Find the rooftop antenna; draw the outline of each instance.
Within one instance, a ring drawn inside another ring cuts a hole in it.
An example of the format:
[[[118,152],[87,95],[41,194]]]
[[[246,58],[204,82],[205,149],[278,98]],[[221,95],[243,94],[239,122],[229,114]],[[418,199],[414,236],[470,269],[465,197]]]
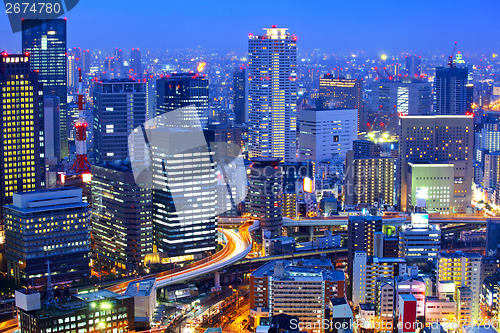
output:
[[[58,305],[55,299],[52,287],[52,283],[50,265],[50,260],[48,260],[47,263],[47,289],[46,298],[44,303],[47,308],[47,309],[52,305],[58,307]]]

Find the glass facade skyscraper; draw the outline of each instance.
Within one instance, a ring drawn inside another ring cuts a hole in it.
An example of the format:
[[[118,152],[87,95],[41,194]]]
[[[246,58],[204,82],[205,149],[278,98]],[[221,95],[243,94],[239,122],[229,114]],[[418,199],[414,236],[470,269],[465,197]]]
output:
[[[60,103],[60,132],[61,158],[65,157],[69,154],[68,135],[69,137],[67,115],[67,63],[66,54],[67,50],[66,41],[66,19],[45,20],[33,19],[25,19],[22,23],[22,44],[23,52],[29,54],[29,58],[31,70],[38,72],[38,81],[43,84],[43,91],[45,96],[55,96],[59,97]]]
[[[434,113],[438,114],[465,115],[467,107],[467,95],[468,71],[467,67],[459,67],[454,66],[450,67],[437,67],[434,86],[436,96]]]

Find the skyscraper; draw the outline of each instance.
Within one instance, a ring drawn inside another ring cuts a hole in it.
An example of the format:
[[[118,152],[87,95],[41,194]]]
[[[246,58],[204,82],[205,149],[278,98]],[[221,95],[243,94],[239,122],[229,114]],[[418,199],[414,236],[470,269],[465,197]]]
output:
[[[412,194],[415,193],[415,202],[420,199],[425,200],[434,200],[433,205],[437,204],[456,213],[465,212],[471,201],[471,186],[473,175],[472,165],[473,143],[473,117],[464,115],[438,115],[434,116],[400,116],[399,150],[400,164],[399,180],[400,184],[400,206],[402,210],[412,210]],[[412,166],[418,168],[419,166],[433,168],[445,164],[453,164],[453,175],[435,174],[431,177],[438,177],[440,182],[448,181],[453,188],[448,189],[438,188],[449,185],[432,185],[432,180],[424,172],[412,181]],[[449,191],[452,196],[452,202],[444,202],[442,193],[435,193],[436,197],[430,198],[428,194],[430,190]]]
[[[406,68],[406,72],[408,76],[420,76],[421,74],[421,56],[411,55],[407,56],[405,56]]]
[[[239,67],[233,71],[233,100],[235,119],[235,124],[241,124],[246,122],[246,86],[247,80],[246,71],[244,67]]]
[[[152,203],[152,196],[150,188],[136,184],[130,164],[120,163],[93,165],[91,169],[92,175],[91,187],[92,195],[92,234],[95,244],[95,250],[101,263],[108,264],[124,271],[130,272],[142,262],[146,254],[153,252],[152,223],[151,219]]]
[[[436,97],[434,111],[436,114],[447,115],[465,115],[467,107],[467,93],[468,71],[467,67],[458,67],[454,65],[449,67],[437,67],[434,86]]]
[[[296,102],[297,98],[296,68],[297,54],[297,38],[289,34],[286,28],[279,28],[273,26],[269,28],[265,28],[266,34],[259,36],[249,35],[248,48],[248,78],[249,148],[251,157],[272,157],[287,161],[295,160],[296,154],[297,110]]]
[[[99,81],[94,83],[93,100],[94,131],[95,159],[98,164],[105,162],[112,162],[118,160],[124,161],[128,156],[128,136],[133,129],[143,124],[146,120],[146,90],[145,83],[126,79],[121,80]]]
[[[32,279],[38,279],[45,276],[47,272],[47,261],[50,260],[53,281],[60,281],[77,280],[90,273],[90,242],[88,221],[89,211],[87,204],[82,202],[82,189],[68,187],[65,188],[15,193],[12,205],[5,205],[6,234],[8,271],[9,276],[26,283],[31,283]]]
[[[42,88],[37,79],[36,73],[30,72],[29,54],[8,54],[4,51],[0,56],[0,108],[3,114],[0,123],[0,134],[2,141],[0,148],[0,209],[0,221],[3,221],[3,209],[4,205],[12,203],[13,194],[17,192],[32,191],[45,187],[44,160],[45,156],[44,145],[44,116]],[[0,241],[3,241],[3,223],[0,223]]]
[[[130,59],[130,68],[132,71],[131,75],[138,76],[139,78],[143,75],[142,74],[141,53],[139,49],[140,48],[133,48],[131,52]]]
[[[357,109],[358,129],[361,121],[360,117],[362,113],[363,103],[363,83],[362,79],[354,79],[338,78],[331,74],[326,74],[319,80],[319,97],[322,105],[319,107],[326,109]]]
[[[66,19],[43,20],[33,19],[26,19],[22,21],[22,44],[23,52],[30,54],[29,58],[31,71],[38,71],[38,80],[43,86],[44,95],[48,97],[53,96],[59,97],[60,103],[60,132],[61,158],[66,157],[69,153],[68,139],[67,104],[67,69],[66,54],[67,50],[66,41]]]
[[[188,110],[196,113],[191,115],[186,108],[184,115],[187,117],[192,117],[195,121],[199,120],[203,128],[207,128],[208,124],[208,113],[209,85],[208,79],[204,75],[185,73],[173,74],[157,80],[156,109],[156,116],[181,108],[192,105],[195,107]]]

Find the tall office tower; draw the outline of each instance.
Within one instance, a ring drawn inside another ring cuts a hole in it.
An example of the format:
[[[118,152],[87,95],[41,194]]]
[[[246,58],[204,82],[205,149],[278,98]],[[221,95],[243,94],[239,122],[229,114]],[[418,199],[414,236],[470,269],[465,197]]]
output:
[[[267,34],[259,36],[249,35],[248,48],[248,101],[249,147],[250,157],[269,157],[278,158],[285,161],[293,161],[296,157],[297,105],[297,75],[296,71],[297,65],[297,40],[295,36],[289,34],[286,28],[279,28],[274,26],[265,29]]]
[[[370,116],[365,121],[372,124],[376,122],[384,122],[383,127],[393,130],[397,128],[397,119],[398,115],[417,115],[430,114],[432,109],[432,87],[430,83],[414,77],[404,77],[397,81],[378,81],[371,84],[371,97],[369,107]]]
[[[44,123],[43,95],[42,88],[37,79],[36,73],[30,71],[29,55],[25,54],[16,54],[10,55],[4,52],[0,54],[0,108],[2,112],[2,117],[0,121],[0,133],[2,140],[0,148],[1,175],[0,180],[0,222],[3,220],[3,206],[11,203],[13,194],[17,192],[31,191],[45,187]],[[4,243],[3,222],[0,225],[0,242]]]
[[[115,48],[114,53],[114,67],[113,69],[114,73],[114,77],[117,78],[122,77],[124,73],[123,72],[123,53],[122,49]]]
[[[67,65],[67,86],[70,87],[75,87],[76,83],[78,79],[76,71],[77,67],[76,62],[76,58],[71,49],[68,53],[66,67]]]
[[[357,109],[358,130],[361,122],[360,117],[362,113],[363,103],[363,83],[362,79],[354,79],[338,78],[331,74],[325,74],[319,81],[319,97],[321,104],[320,108],[329,109]]]
[[[500,220],[496,219],[488,219],[487,224],[486,234],[487,238],[486,245],[486,255],[495,255],[495,253],[500,256]]]
[[[95,153],[95,159],[98,164],[105,162],[122,161],[128,157],[128,136],[132,130],[141,125],[146,121],[146,90],[145,83],[125,79],[121,80],[100,81],[94,82],[93,99],[93,112],[94,120],[93,129]]]
[[[246,108],[246,90],[247,80],[246,69],[243,67],[239,67],[233,71],[233,100],[235,119],[235,124],[242,124],[247,121]]]
[[[25,284],[37,283],[41,282],[40,278],[45,279],[47,271],[47,262],[50,261],[53,282],[77,280],[90,274],[90,243],[88,219],[89,211],[87,204],[82,202],[82,189],[68,187],[64,188],[15,193],[13,197],[13,204],[5,206],[6,238],[6,252],[8,275]]]
[[[353,277],[353,265],[355,253],[357,251],[365,251],[368,256],[374,255],[374,232],[382,232],[382,218],[374,216],[350,216],[348,224],[348,276]],[[351,283],[349,290],[352,291],[352,285]]]
[[[184,107],[192,105],[195,107],[184,112],[185,117],[193,117],[194,120],[199,120],[203,128],[208,128],[208,111],[209,89],[209,81],[204,75],[184,73],[171,75],[157,80],[156,85],[156,116]]]
[[[147,120],[153,119],[155,115],[156,105],[156,92],[157,82],[155,78],[149,78],[147,79],[146,90],[147,116]]]
[[[467,90],[466,86],[468,82],[468,71],[467,67],[459,67],[454,66],[450,67],[437,67],[434,84],[435,96],[435,102],[434,111],[436,114],[447,115],[465,115],[467,106]]]
[[[430,260],[436,260],[441,250],[441,231],[438,225],[432,225],[428,223],[428,214],[412,214],[412,221],[411,225],[404,225],[399,233],[399,256],[405,258],[409,264],[418,263],[425,263]]]
[[[61,159],[69,155],[68,135],[67,108],[67,71],[66,54],[67,50],[66,43],[66,19],[43,20],[33,19],[26,19],[22,21],[22,38],[23,52],[30,55],[29,59],[31,71],[37,71],[39,83],[43,84],[43,92],[45,97],[54,96],[59,97],[60,103],[60,145]]]
[[[500,183],[500,151],[495,151],[497,152],[486,154],[484,156],[484,171],[483,186],[486,188],[496,189],[497,183]]]
[[[299,122],[300,126],[299,141],[299,156],[301,161],[313,160],[319,162],[319,161],[330,160],[335,157],[345,158],[348,151],[353,149],[353,141],[357,139],[357,111],[354,109],[341,109],[337,110],[303,110],[299,111]]]
[[[269,317],[283,313],[297,317],[304,328],[309,327],[308,332],[315,333],[321,333],[325,332],[322,324],[326,317],[326,306],[332,299],[345,297],[345,275],[343,271],[336,270],[329,259],[303,259],[294,261],[272,261],[262,266],[253,272],[250,277],[250,297],[251,321],[254,327],[258,326],[260,317]]]
[[[91,55],[89,50],[84,50],[82,56],[82,69],[84,74],[90,74],[91,60]]]
[[[92,194],[91,198],[92,214],[92,234],[95,244],[95,251],[101,263],[110,265],[127,272],[131,272],[141,264],[146,254],[153,252],[152,203],[152,190],[143,184],[136,184],[130,164],[122,163],[114,163],[112,164],[95,165],[91,166],[92,179],[90,184]]]
[[[55,159],[56,165],[60,158],[60,139],[59,122],[60,106],[59,97],[55,96],[44,97],[44,136],[45,158],[50,159]]]
[[[400,172],[399,176],[400,190],[396,193],[400,194],[399,207],[405,211],[411,211],[419,201],[424,205],[430,205],[434,208],[441,208],[437,211],[445,213],[447,212],[464,213],[471,202],[471,186],[473,175],[473,117],[465,115],[438,115],[434,116],[400,116],[399,150],[400,162]],[[412,172],[427,167],[427,173],[434,169],[433,175],[426,175],[426,171],[417,172],[418,176]],[[451,163],[453,167],[453,173],[446,170]],[[451,202],[441,199],[449,199],[450,196],[442,196],[451,193]],[[439,181],[440,185],[433,185],[431,181]],[[430,191],[434,191],[433,197],[429,196]]]
[[[345,201],[347,205],[356,205],[362,203],[372,205],[378,204],[385,205],[394,205],[395,201],[394,189],[395,185],[396,159],[388,157],[358,158],[354,159],[354,151],[349,151],[346,160],[346,186]]]
[[[130,55],[130,69],[132,70],[131,74],[139,77],[139,79],[142,75],[142,74],[141,53],[139,49],[140,48],[133,48]]]
[[[481,273],[481,264],[482,258],[480,254],[476,253],[465,253],[458,251],[454,253],[441,253],[439,259],[437,281],[452,281],[455,285],[455,292],[454,299],[458,300],[458,288],[463,287],[468,287],[472,292],[472,296],[473,300],[472,304],[471,315],[474,321],[479,318],[479,304],[482,282],[480,281]]]
[[[260,221],[260,226],[263,230],[267,230],[271,232],[271,237],[276,237],[281,236],[282,221],[283,191],[283,173],[280,164],[280,159],[276,158],[263,157],[252,159],[252,163],[250,167],[248,195],[250,203],[250,214]]]
[[[393,279],[398,276],[402,275],[406,272],[407,268],[406,260],[403,258],[379,258],[371,255],[367,255],[367,251],[356,251],[351,264],[353,273],[349,275],[351,283],[352,293],[352,302],[355,307],[361,304],[369,303],[374,304],[376,299],[377,279],[386,278]]]
[[[406,74],[409,76],[420,76],[421,74],[421,56],[411,55],[407,56],[405,56],[406,68]]]
[[[152,176],[155,181],[155,185],[153,189],[153,221],[154,243],[161,256],[166,259],[183,261],[201,258],[215,251],[216,241],[216,213],[217,209],[216,194],[217,179],[214,170],[213,152],[197,147],[181,151],[175,151],[173,147],[179,144],[176,140],[200,135],[192,129],[177,127],[172,131],[164,127],[153,129],[149,138],[152,167]]]

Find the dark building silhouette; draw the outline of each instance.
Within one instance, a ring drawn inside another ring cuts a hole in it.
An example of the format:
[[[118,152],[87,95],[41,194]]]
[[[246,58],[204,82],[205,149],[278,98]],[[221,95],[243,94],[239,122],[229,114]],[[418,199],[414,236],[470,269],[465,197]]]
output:
[[[43,84],[43,92],[45,97],[55,96],[59,97],[60,103],[60,132],[61,158],[66,157],[69,153],[68,136],[69,136],[67,116],[67,65],[66,54],[67,50],[66,41],[66,19],[45,20],[31,19],[26,19],[22,21],[22,46],[23,52],[29,54],[30,67],[31,71],[38,71],[38,82]]]

